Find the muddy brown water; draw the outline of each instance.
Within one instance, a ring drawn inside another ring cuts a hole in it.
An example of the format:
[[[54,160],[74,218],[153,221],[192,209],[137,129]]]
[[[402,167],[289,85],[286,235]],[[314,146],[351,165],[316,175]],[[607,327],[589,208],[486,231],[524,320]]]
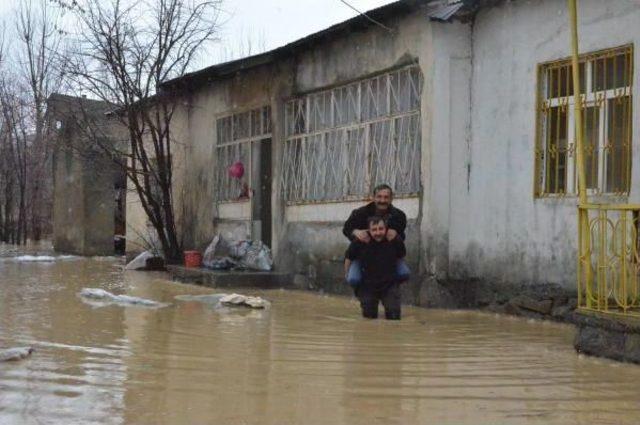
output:
[[[213,293],[212,289],[170,282],[162,273],[122,272],[122,260],[113,258],[88,259],[70,258],[49,262],[19,262],[7,248],[0,258],[0,346],[33,345],[37,350],[28,360],[0,364],[0,424],[336,424],[640,424],[640,367],[576,355],[572,347],[573,327],[479,313],[405,308],[402,322],[368,321],[360,318],[357,305],[353,299],[292,291],[244,291],[267,298],[272,304],[270,311],[235,310],[223,313],[197,302],[176,301],[175,295]],[[76,296],[83,287],[99,287],[109,291],[173,303],[162,309],[116,306],[94,307]]]

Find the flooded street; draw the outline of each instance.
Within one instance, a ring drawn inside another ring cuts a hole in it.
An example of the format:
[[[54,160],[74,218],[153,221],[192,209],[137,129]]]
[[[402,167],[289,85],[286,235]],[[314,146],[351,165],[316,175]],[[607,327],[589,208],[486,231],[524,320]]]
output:
[[[273,307],[265,311],[243,309],[221,312],[199,302],[175,300],[176,295],[213,293],[212,289],[169,282],[163,273],[123,272],[121,258],[64,258],[46,262],[20,260],[6,248],[0,262],[0,348],[33,344],[37,352],[21,362],[0,363],[0,424],[29,424],[165,424],[479,424],[637,424],[640,420],[640,367],[575,355],[572,345],[573,327],[478,313],[405,308],[402,322],[366,321],[360,318],[356,300],[294,291],[249,291],[270,300]],[[85,286],[171,303],[168,307],[154,309],[136,306],[92,306],[76,295]]]

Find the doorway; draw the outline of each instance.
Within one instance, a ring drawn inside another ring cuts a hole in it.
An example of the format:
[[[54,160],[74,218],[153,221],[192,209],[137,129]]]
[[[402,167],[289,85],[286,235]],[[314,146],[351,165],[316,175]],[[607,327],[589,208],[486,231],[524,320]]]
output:
[[[252,166],[252,178],[251,187],[253,188],[252,211],[252,239],[258,239],[271,248],[272,232],[271,225],[272,213],[271,209],[272,159],[271,150],[273,141],[269,138],[252,142],[252,156],[251,160]]]

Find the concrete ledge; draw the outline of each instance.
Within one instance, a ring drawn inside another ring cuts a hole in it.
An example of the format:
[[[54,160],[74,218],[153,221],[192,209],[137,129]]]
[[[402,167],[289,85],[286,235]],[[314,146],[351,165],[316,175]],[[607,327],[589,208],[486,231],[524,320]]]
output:
[[[294,288],[294,280],[292,275],[286,273],[270,272],[246,271],[217,271],[201,268],[187,268],[183,266],[168,265],[167,270],[171,276],[172,280],[189,283],[193,283],[205,286],[217,288],[231,287],[272,289],[277,288]]]
[[[640,364],[640,318],[625,317],[609,315],[594,312],[576,311],[574,315],[578,329],[575,340],[574,345],[578,352],[590,355]]]

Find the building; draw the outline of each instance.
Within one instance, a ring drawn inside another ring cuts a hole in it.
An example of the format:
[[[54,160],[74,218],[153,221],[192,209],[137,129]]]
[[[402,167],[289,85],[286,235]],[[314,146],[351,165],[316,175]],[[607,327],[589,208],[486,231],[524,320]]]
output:
[[[166,84],[183,90],[185,103],[174,130],[185,148],[175,154],[176,169],[184,170],[176,178],[177,209],[187,248],[203,249],[217,232],[229,237],[261,239],[274,248],[276,269],[295,273],[297,285],[345,293],[341,263],[347,242],[340,229],[350,210],[362,204],[376,183],[388,182],[396,189],[396,204],[407,213],[409,262],[416,276],[404,295],[418,305],[443,305],[462,294],[478,294],[479,287],[494,292],[555,286],[575,292],[578,237],[574,130],[571,92],[569,20],[564,0],[440,1],[402,0],[372,11],[272,51],[196,71]],[[640,5],[634,0],[580,1],[581,78],[585,92],[588,185],[592,199],[626,203],[639,199],[637,130],[632,124],[638,104],[631,91],[638,77],[634,71],[636,41],[640,41]],[[130,226],[145,227],[141,211],[130,202],[127,212]],[[246,171],[241,178],[231,177],[228,168],[240,162]]]
[[[113,107],[105,102],[53,93],[48,100],[47,118],[49,123],[55,130],[53,158],[53,243],[55,251],[83,255],[111,255],[124,252],[126,183],[126,178],[122,169],[117,166],[100,146],[99,139],[104,143],[111,143],[116,139],[114,131],[117,125],[110,121],[106,113]]]

